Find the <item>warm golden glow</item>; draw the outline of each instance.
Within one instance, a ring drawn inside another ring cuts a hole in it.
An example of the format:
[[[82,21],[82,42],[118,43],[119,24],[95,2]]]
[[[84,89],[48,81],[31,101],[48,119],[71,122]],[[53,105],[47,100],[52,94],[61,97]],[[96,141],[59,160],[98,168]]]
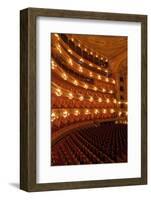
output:
[[[63,117],[65,118],[70,114],[66,111],[63,112]]]
[[[110,101],[109,97],[108,99],[107,97],[106,102],[109,103]]]
[[[106,89],[104,88],[103,87],[102,92],[106,92]]]
[[[78,81],[76,79],[75,81],[74,79],[73,84],[77,86],[78,85]]]
[[[68,61],[70,65],[73,65],[72,59],[69,59]]]
[[[86,84],[84,84],[84,88],[87,89],[88,89],[88,85]]]
[[[99,89],[96,87],[94,87],[94,90],[97,91]]]
[[[59,88],[55,90],[57,91],[54,93],[58,96],[61,96],[62,94],[61,88],[60,90]]]
[[[70,92],[68,95],[69,100],[70,99],[73,99],[73,94]]]
[[[54,33],[55,37],[57,37],[59,40],[59,36],[56,32],[55,35]]]
[[[123,102],[119,101],[118,104],[123,104],[127,105],[127,102]]]
[[[51,63],[52,67],[52,70],[54,70],[56,66],[55,65],[54,61],[52,59]]]
[[[78,116],[80,114],[79,110],[75,110],[74,113],[75,116]]]
[[[98,99],[98,102],[102,102],[102,98],[100,96]]]
[[[67,80],[68,77],[67,76],[64,72],[62,75],[62,78],[65,80]]]
[[[91,96],[89,99],[90,103],[91,102],[93,101],[93,97]]]
[[[68,49],[68,52],[72,54],[72,50]]]
[[[121,116],[122,112],[120,111],[119,110],[118,115]]]
[[[82,74],[83,70],[83,69],[80,65],[79,69],[79,73],[80,71]]]
[[[90,77],[93,77],[93,73],[91,72],[89,72]]]
[[[52,123],[56,118],[56,114],[53,112],[52,111],[51,118]]]
[[[108,82],[109,82],[109,78],[106,78],[105,81]]]
[[[115,84],[115,80],[112,80],[112,83]]]
[[[107,110],[105,109],[104,108],[102,112],[105,114],[107,113]]]
[[[86,116],[87,115],[90,113],[88,109],[86,109],[85,112]]]
[[[79,98],[80,101],[83,101],[84,97],[81,95]]]
[[[99,75],[98,74],[98,79],[101,80],[101,76]]]
[[[95,109],[94,113],[97,114],[99,113],[99,110],[97,109]]]
[[[110,113],[114,113],[116,111],[114,109],[110,109]]]
[[[114,98],[113,103],[115,103],[116,105],[117,101],[116,98],[115,100]]]
[[[60,45],[58,43],[57,48],[57,50],[61,53],[62,53]]]

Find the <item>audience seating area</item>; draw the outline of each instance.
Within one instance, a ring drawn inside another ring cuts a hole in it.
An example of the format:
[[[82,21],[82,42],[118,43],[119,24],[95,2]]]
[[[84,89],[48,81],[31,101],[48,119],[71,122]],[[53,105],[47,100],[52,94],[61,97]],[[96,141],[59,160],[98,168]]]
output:
[[[103,123],[95,124],[95,122],[93,126],[83,128],[79,128],[70,132],[69,134],[64,137],[52,146],[52,153],[51,164],[52,166],[67,165],[89,164],[108,163],[114,163],[127,162],[127,124],[116,124],[113,122],[105,122]]]

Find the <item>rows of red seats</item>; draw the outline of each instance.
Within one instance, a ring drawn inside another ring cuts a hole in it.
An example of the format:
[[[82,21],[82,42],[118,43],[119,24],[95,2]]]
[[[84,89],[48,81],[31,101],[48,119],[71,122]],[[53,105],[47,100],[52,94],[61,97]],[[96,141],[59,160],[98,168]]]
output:
[[[62,165],[69,165],[88,164],[111,163],[127,162],[127,125],[123,124],[116,124],[113,122],[104,122],[106,123],[95,124],[90,127],[79,129],[73,131],[55,144],[52,148],[52,156],[51,163],[53,166]]]

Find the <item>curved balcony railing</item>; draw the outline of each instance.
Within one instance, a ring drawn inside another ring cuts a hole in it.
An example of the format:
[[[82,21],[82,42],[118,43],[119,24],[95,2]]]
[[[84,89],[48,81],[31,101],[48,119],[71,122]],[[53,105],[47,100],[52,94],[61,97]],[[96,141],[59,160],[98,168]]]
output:
[[[103,59],[99,59],[98,57],[94,56],[91,54],[87,52],[86,48],[81,49],[74,41],[66,36],[66,34],[59,34],[63,41],[68,44],[70,48],[74,51],[80,56],[95,64],[100,66],[101,67],[106,67],[108,66],[108,62],[105,58],[105,60]],[[102,56],[100,57],[102,58]]]

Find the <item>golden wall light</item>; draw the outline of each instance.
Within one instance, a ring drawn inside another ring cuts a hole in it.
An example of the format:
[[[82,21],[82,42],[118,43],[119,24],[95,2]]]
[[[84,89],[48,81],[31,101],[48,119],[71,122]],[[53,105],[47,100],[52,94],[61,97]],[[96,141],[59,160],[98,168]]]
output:
[[[88,89],[88,85],[86,84],[84,84],[84,88],[87,89]]]
[[[74,97],[72,93],[70,93],[72,92],[68,93],[68,97],[69,99],[73,99],[73,97]]]
[[[78,116],[80,114],[79,110],[75,110],[74,113],[75,116]]]
[[[72,54],[72,50],[70,49],[68,49],[68,52]]]
[[[115,103],[116,105],[117,101],[116,98],[115,100],[114,98],[113,103]]]
[[[83,101],[84,97],[81,95],[79,98],[80,101]]]
[[[97,76],[99,80],[101,80],[101,76],[99,75]]]
[[[102,112],[105,114],[107,113],[107,110],[105,109],[104,108]]]
[[[98,89],[95,85],[93,89],[96,91],[98,90]]]
[[[52,111],[51,118],[52,123],[56,118],[56,114],[53,112]]]
[[[110,109],[110,113],[114,113],[116,111],[114,109]]]
[[[62,94],[62,93],[61,89],[57,88],[55,92],[55,93],[57,96],[61,96]]]
[[[79,69],[79,73],[80,71],[82,74],[83,70],[83,69],[80,65]]]
[[[54,33],[55,37],[57,37],[59,40],[59,36],[56,32],[55,35]]]
[[[74,79],[73,84],[77,86],[78,85],[78,81],[76,79],[75,81]]]
[[[115,80],[112,80],[112,83],[115,84]]]
[[[106,92],[106,89],[104,88],[103,87],[102,92]]]
[[[86,116],[87,115],[91,112],[87,109],[85,111]]]
[[[65,118],[69,115],[68,111],[64,111],[63,114],[64,119]]]
[[[95,114],[98,114],[99,112],[98,108],[97,110],[96,108],[94,111]]]
[[[107,103],[110,103],[110,99],[108,97],[106,100]]]
[[[109,78],[106,78],[105,81],[108,82],[109,82]]]
[[[93,77],[93,73],[91,72],[89,72],[89,76],[92,77]]]
[[[121,110],[120,112],[119,110],[118,115],[121,116],[122,114]]]
[[[68,79],[68,76],[64,73],[63,72],[62,77],[65,81],[66,80]]]
[[[98,99],[98,102],[102,102],[102,98],[100,96]]]
[[[89,99],[90,103],[91,102],[93,101],[93,97],[91,96]]]
[[[73,65],[72,59],[70,58],[69,57],[68,61],[70,65]]]

